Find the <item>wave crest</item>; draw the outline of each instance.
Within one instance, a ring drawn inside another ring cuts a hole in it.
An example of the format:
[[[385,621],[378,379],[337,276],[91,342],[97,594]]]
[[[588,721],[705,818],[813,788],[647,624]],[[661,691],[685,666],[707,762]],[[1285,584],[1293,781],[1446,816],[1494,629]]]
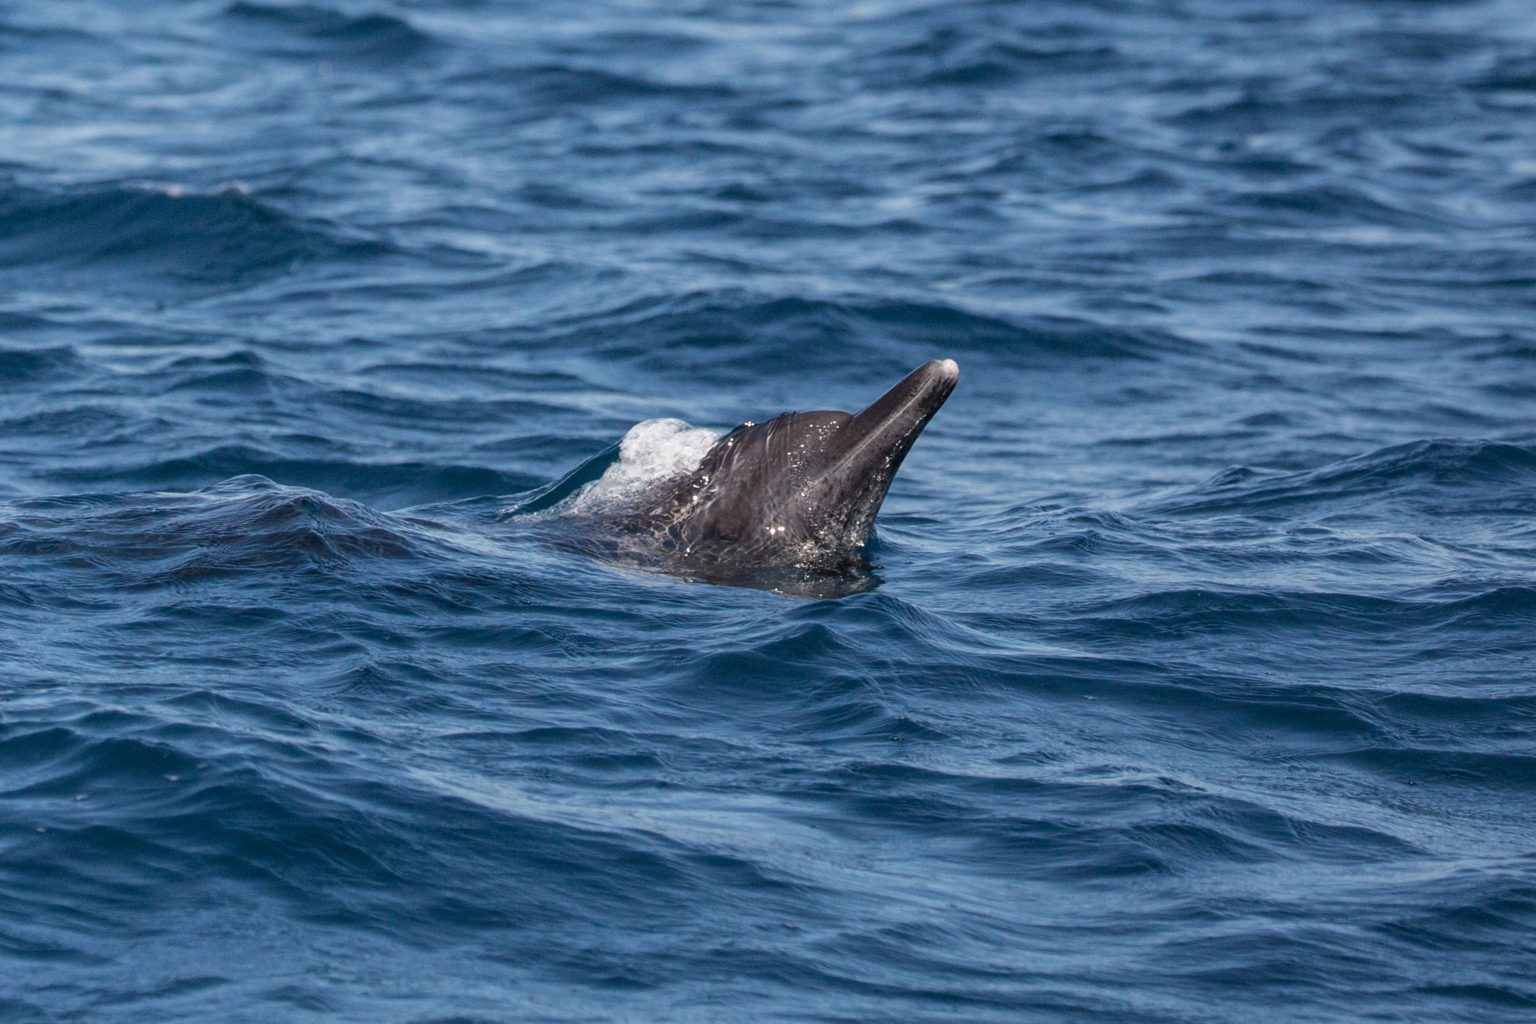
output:
[[[386,250],[378,244],[345,239],[329,227],[290,215],[250,195],[242,186],[230,185],[206,193],[171,186],[123,183],[57,191],[13,185],[0,191],[0,219],[8,228],[0,243],[0,269],[28,272],[39,270],[91,273],[94,284],[106,273],[131,282],[135,290],[159,291],[170,285],[225,289],[280,275],[307,263],[338,258],[362,259]]]
[[[1157,504],[1159,511],[1182,513],[1259,512],[1315,504],[1334,504],[1359,500],[1375,503],[1392,497],[1437,496],[1438,507],[1448,501],[1485,510],[1498,506],[1528,507],[1529,486],[1536,483],[1536,447],[1488,440],[1428,439],[1383,448],[1309,471],[1273,474],[1238,466],[1224,471],[1191,492]]]

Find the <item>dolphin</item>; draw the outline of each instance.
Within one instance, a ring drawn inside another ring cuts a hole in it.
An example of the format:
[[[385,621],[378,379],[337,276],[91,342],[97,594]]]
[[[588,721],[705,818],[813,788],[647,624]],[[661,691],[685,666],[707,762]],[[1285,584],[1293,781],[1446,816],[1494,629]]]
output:
[[[639,515],[662,548],[689,566],[727,568],[774,566],[832,569],[856,559],[870,537],[876,516],[894,476],[923,429],[953,391],[959,376],[958,364],[950,358],[925,362],[857,415],[841,411],[786,412],[763,423],[745,422],[718,440],[692,472],[667,482]]]

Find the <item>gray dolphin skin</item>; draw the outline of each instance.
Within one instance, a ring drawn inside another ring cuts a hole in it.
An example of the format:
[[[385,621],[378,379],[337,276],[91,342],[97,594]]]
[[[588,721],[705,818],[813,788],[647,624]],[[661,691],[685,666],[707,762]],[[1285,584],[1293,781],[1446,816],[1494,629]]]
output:
[[[735,566],[768,565],[832,566],[855,556],[869,538],[877,514],[893,478],[916,439],[953,390],[960,374],[956,361],[945,359],[925,362],[860,413],[825,411],[784,413],[762,424],[746,422],[719,440],[690,475],[667,487],[644,515],[667,549],[688,562]]]

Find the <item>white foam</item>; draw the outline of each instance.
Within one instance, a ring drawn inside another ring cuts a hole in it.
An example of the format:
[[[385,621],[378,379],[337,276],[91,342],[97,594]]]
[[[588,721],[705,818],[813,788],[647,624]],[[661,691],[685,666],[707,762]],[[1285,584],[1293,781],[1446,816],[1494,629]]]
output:
[[[620,442],[619,458],[607,468],[602,477],[586,487],[574,497],[573,504],[578,509],[607,504],[641,492],[664,480],[693,472],[721,435],[713,430],[695,427],[679,419],[656,419],[642,422],[631,428]]]

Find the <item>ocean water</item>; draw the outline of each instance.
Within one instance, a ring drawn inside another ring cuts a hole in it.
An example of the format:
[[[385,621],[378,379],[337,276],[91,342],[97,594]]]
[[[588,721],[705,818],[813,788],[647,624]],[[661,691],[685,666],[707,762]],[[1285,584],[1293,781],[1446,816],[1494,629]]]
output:
[[[0,1021],[468,1021],[1525,1022],[1536,1016],[1536,17],[1526,0],[649,1],[0,2]],[[546,487],[612,469],[613,447],[637,422],[671,417],[715,432],[788,409],[859,408],[926,358],[958,360],[962,379],[895,479],[865,574],[832,597],[714,584],[596,558]]]

